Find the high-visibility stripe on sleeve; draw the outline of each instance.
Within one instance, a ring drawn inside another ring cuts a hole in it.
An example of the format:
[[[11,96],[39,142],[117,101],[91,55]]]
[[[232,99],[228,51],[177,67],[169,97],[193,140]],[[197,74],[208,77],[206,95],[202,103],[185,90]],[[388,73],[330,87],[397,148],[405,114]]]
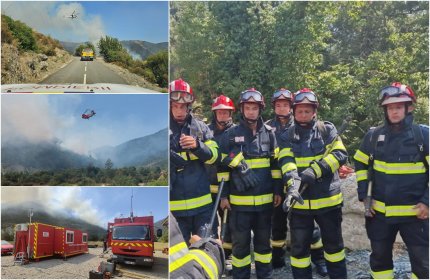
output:
[[[324,257],[327,261],[332,262],[337,262],[341,261],[345,259],[345,251],[343,248],[342,250],[336,253],[334,253],[330,254],[324,251]]]
[[[218,182],[221,182],[223,178],[225,182],[226,180],[226,182],[230,180],[230,173],[228,172],[218,172],[217,174],[217,178]]]
[[[356,178],[357,182],[364,181],[362,180],[366,180],[368,179],[367,174],[368,173],[367,170],[360,170],[356,172]]]
[[[240,153],[235,156],[229,164],[229,167],[234,168],[238,166],[240,162],[244,159],[244,157],[241,151]]]
[[[329,149],[329,153],[330,153],[335,150],[346,150],[346,149],[342,141],[337,138],[337,139],[328,145],[327,144],[326,149]]]
[[[294,153],[291,150],[291,148],[284,148],[280,150],[279,155],[279,159],[280,159],[284,157],[294,157]]]
[[[213,259],[209,256],[204,251],[200,250],[190,250],[189,253],[196,262],[198,262],[208,275],[210,279],[218,279],[218,268],[216,264]]]
[[[266,264],[271,262],[272,257],[272,253],[264,254],[260,254],[254,251],[254,255],[255,259],[256,262],[265,263],[266,263]]]
[[[295,160],[297,167],[302,167],[304,168],[309,167],[312,161],[317,161],[321,159],[322,159],[323,155],[315,155],[317,156],[307,157],[295,157]]]
[[[426,172],[426,169],[423,162],[419,162],[397,163],[388,163],[383,161],[375,160],[374,163],[374,170],[387,174],[392,175],[417,174],[421,174]]]
[[[210,149],[211,153],[212,151],[212,157],[208,160],[204,162],[207,164],[211,164],[215,163],[218,157],[218,145],[215,141],[211,140],[208,140],[203,143]]]
[[[189,160],[193,161],[191,160],[198,160],[198,157],[192,153],[190,152],[181,152],[177,154],[180,155],[183,159],[187,161]]]
[[[274,158],[277,159],[279,158],[280,150],[280,149],[278,146],[276,149],[275,147],[274,154]]]
[[[273,179],[278,179],[282,178],[281,170],[278,169],[274,170],[272,168],[271,173],[271,175]]]
[[[364,164],[368,165],[369,161],[369,156],[367,155],[363,152],[359,150],[357,150],[354,156],[354,159]]]
[[[234,205],[243,206],[257,206],[266,204],[274,202],[273,201],[273,195],[274,194],[271,193],[262,195],[254,196],[246,196],[230,195],[230,203]]]
[[[322,177],[322,171],[318,164],[319,163],[314,162],[310,164],[312,165],[311,166],[314,171],[316,175],[316,177],[317,179],[321,177]]]
[[[323,159],[328,165],[329,165],[332,172],[333,173],[337,171],[335,170],[338,170],[340,166],[339,161],[333,156],[335,155],[330,154]]]
[[[394,272],[391,268],[390,270],[381,271],[377,272],[371,270],[371,275],[373,279],[394,279]]]
[[[218,187],[219,189],[218,185],[210,185],[210,192],[214,194],[217,194],[218,192]]]
[[[227,156],[227,154],[223,153],[221,153],[221,160],[224,160]]]
[[[289,162],[285,164],[282,167],[282,174],[284,174],[293,170],[297,170],[297,165],[293,162]]]
[[[292,266],[299,268],[306,268],[310,266],[311,264],[311,259],[309,255],[309,257],[301,258],[297,258],[290,256],[290,261]]]
[[[238,267],[238,268],[246,266],[251,264],[251,256],[249,255],[241,259],[238,258],[233,255],[232,258],[232,264],[234,267]]]
[[[185,200],[169,201],[170,209],[172,211],[191,210],[197,208],[207,205],[212,203],[212,198],[210,193],[200,197]]]
[[[170,247],[169,252],[169,259],[170,263],[169,268],[169,272],[173,272],[174,271],[185,264],[186,263],[192,259],[188,256],[188,248],[185,242],[182,242]]]

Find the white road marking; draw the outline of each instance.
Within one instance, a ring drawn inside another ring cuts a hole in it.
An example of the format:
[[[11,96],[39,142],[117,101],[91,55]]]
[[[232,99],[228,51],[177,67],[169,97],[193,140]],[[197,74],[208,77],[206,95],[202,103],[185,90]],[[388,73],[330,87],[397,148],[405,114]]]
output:
[[[86,82],[86,74],[84,74],[84,78],[83,83],[85,86]]]

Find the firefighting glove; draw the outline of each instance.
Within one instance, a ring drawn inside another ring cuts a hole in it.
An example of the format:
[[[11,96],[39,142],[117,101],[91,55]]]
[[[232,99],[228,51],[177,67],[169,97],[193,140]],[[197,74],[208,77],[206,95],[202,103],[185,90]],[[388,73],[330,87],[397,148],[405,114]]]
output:
[[[246,187],[246,190],[251,189],[257,187],[259,183],[259,179],[256,175],[254,171],[250,168],[249,167],[245,161],[243,161],[238,165],[237,169],[239,172],[241,176],[241,178],[244,183]]]
[[[315,184],[316,180],[316,175],[314,171],[311,167],[308,167],[302,172],[300,176],[301,180],[304,184],[313,185]]]
[[[241,176],[239,170],[235,169],[233,169],[231,173],[231,177],[236,189],[237,189],[238,192],[244,192],[246,189],[245,183],[242,181]]]
[[[299,179],[295,179],[293,185],[292,185],[288,188],[286,197],[283,203],[283,208],[284,212],[288,212],[292,203],[295,201],[302,205],[304,204],[303,198],[301,196],[299,191],[301,183],[301,180]]]

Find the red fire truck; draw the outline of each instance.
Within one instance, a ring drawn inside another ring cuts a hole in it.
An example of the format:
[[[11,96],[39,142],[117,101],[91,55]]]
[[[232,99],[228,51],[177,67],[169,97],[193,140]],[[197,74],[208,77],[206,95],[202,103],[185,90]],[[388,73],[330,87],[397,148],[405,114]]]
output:
[[[15,225],[15,245],[14,254],[15,260],[17,259],[22,261],[27,260],[38,260],[42,258],[53,256],[57,256],[65,258],[75,255],[84,253],[88,253],[88,234],[79,230],[40,223],[24,223]]]
[[[152,266],[154,261],[154,240],[155,238],[153,216],[133,217],[132,211],[130,217],[124,218],[115,218],[113,223],[108,223],[107,243],[109,247],[111,247],[113,255],[112,260],[113,262],[118,263],[133,264],[147,266]],[[157,233],[158,238],[162,235],[162,230],[158,228]]]

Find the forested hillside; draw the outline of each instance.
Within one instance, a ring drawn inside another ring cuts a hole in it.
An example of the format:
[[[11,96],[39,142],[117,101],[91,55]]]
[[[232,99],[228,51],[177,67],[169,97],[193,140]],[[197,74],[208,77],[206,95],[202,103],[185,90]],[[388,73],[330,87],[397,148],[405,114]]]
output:
[[[285,87],[293,91],[306,87],[313,89],[320,98],[319,116],[338,125],[349,115],[353,120],[343,138],[350,154],[353,155],[366,131],[384,120],[382,111],[377,105],[378,90],[395,80],[410,85],[418,97],[415,119],[420,123],[428,123],[428,106],[429,6],[428,2],[355,1],[341,2],[252,2],[171,2],[171,79],[181,77],[190,83],[204,108],[209,108],[212,99],[222,92],[237,101],[240,92],[253,86],[264,94],[267,106],[263,116],[267,119],[271,114],[270,97],[276,88]],[[202,111],[209,119],[212,112],[208,109]]]

